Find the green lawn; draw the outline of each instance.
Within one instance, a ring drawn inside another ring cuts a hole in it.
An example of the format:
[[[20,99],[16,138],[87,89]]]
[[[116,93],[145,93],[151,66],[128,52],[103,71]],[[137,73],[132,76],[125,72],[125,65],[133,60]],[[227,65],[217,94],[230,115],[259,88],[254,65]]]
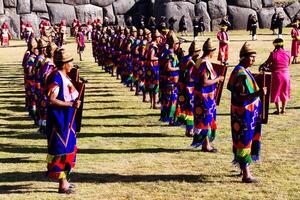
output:
[[[137,97],[119,82],[102,71],[93,61],[91,54],[91,45],[88,43],[84,61],[79,63],[76,55],[75,62],[81,66],[81,75],[89,80],[86,91],[86,98],[82,131],[78,137],[78,146],[79,150],[76,168],[71,180],[77,185],[76,193],[68,198],[75,199],[221,199],[257,199],[262,200],[273,199],[280,200],[300,198],[300,144],[300,127],[298,119],[300,115],[300,65],[291,65],[292,93],[292,99],[288,106],[287,114],[278,116],[271,115],[269,123],[263,127],[261,161],[253,165],[253,173],[260,180],[260,184],[243,184],[238,176],[239,170],[232,166],[231,138],[229,109],[230,105],[230,94],[225,89],[221,105],[218,109],[218,129],[219,134],[214,144],[220,151],[216,154],[209,154],[187,148],[192,140],[184,136],[184,129],[180,127],[171,127],[158,122],[160,111],[147,109],[150,105],[141,102],[141,96]],[[49,181],[44,175],[46,168],[46,139],[36,133],[37,129],[29,119],[24,108],[24,98],[21,60],[26,47],[22,41],[12,41],[12,47],[0,50],[0,199],[60,199],[67,196],[57,194],[57,183]],[[262,63],[267,57],[273,47],[271,42],[275,36],[269,35],[270,30],[259,30],[258,40],[252,43],[258,51],[257,64]],[[250,39],[249,35],[242,31],[234,31],[230,33],[232,41],[230,45],[230,65],[237,64],[239,51],[245,39]],[[290,30],[286,28],[284,37],[288,40],[285,47],[290,50]],[[65,47],[74,53],[76,47],[74,43],[70,43]],[[215,32],[208,35],[215,38]],[[274,104],[269,111],[274,112]],[[257,67],[253,67],[253,71],[257,71]],[[201,38],[201,44],[205,39]]]

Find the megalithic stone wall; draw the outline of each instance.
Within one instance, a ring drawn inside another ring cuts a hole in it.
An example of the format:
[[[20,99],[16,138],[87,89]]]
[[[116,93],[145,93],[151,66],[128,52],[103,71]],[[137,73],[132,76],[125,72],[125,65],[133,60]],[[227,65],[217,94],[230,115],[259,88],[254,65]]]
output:
[[[179,20],[185,14],[190,32],[192,29],[192,19],[196,16],[203,16],[205,21],[205,26],[208,31],[218,29],[218,25],[224,16],[228,16],[233,25],[233,29],[245,29],[247,24],[248,14],[257,14],[260,27],[265,28],[270,27],[271,18],[275,10],[273,0],[182,0],[0,0],[0,26],[5,21],[9,22],[12,33],[15,38],[19,37],[20,33],[20,18],[24,21],[29,21],[33,24],[35,32],[38,33],[38,26],[42,17],[49,18],[53,24],[59,23],[61,19],[66,19],[68,25],[71,25],[73,19],[77,18],[84,23],[89,19],[108,17],[114,23],[124,25],[126,17],[130,15],[137,21],[140,15],[157,17],[164,16],[168,18],[172,16],[177,19],[175,26],[177,29]],[[295,0],[294,3],[285,7],[276,8],[286,16],[285,24],[289,24],[294,17],[300,13],[300,0]]]

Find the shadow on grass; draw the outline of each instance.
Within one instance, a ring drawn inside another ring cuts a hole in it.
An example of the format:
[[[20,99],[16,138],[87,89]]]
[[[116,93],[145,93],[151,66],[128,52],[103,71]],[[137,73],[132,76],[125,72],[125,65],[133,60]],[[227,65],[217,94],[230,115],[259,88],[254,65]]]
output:
[[[85,116],[82,118],[87,119],[133,119],[145,117],[157,117],[155,116],[159,117],[160,115],[160,113],[148,113],[150,114],[138,115],[128,115],[130,114],[124,115],[112,115],[96,116]]]
[[[82,149],[79,147],[78,153],[81,154],[121,154],[142,153],[170,153],[191,152],[199,152],[199,150],[189,149],[180,149],[160,148],[148,148],[128,149],[90,149],[92,148],[86,149]],[[6,144],[0,144],[0,152],[15,153],[38,153],[47,154],[47,148],[45,147],[35,147],[37,146],[32,147],[16,145]]]
[[[111,138],[109,137],[116,138],[160,138],[177,137],[184,137],[183,135],[161,134],[163,133],[80,133],[79,135],[78,133],[78,138],[85,138],[94,137],[98,137]]]
[[[112,173],[99,174],[95,173],[73,173],[71,178],[72,182],[85,183],[128,183],[151,182],[157,182],[161,181],[166,182],[186,182],[191,183],[204,182],[209,177],[204,175],[182,174],[160,174],[138,175],[123,175]],[[27,182],[29,181],[46,182],[50,180],[45,176],[45,172],[10,172],[8,173],[0,173],[0,182]],[[18,188],[13,189],[9,186],[4,186],[2,190],[8,192],[13,190],[17,190]]]
[[[0,158],[0,163],[40,163],[43,161],[35,160],[30,160],[30,157],[20,157],[16,158]]]
[[[130,183],[151,182],[186,182],[190,183],[205,182],[207,176],[203,175],[181,174],[160,174],[138,175],[129,175],[111,174],[107,174],[85,173],[74,173],[72,176],[72,181],[76,182],[91,183]]]
[[[118,127],[134,127],[138,128],[143,127],[163,127],[168,126],[167,124],[161,125],[158,123],[156,124],[148,124],[144,125],[140,124],[83,124],[82,127],[113,127],[117,128]]]
[[[6,185],[0,186],[0,194],[22,194],[27,192],[21,190],[26,190],[30,189],[31,184],[26,184],[28,185]]]
[[[182,135],[162,134],[160,133],[81,133],[76,136],[79,138],[91,138],[95,137],[112,138],[166,138],[173,137],[171,138],[180,137],[184,137],[186,136]],[[10,131],[8,132],[0,133],[0,138],[5,138],[24,139],[31,139],[36,140],[40,139],[45,140],[46,138],[47,137],[41,134],[29,133],[25,133],[21,134],[16,132],[17,131]]]

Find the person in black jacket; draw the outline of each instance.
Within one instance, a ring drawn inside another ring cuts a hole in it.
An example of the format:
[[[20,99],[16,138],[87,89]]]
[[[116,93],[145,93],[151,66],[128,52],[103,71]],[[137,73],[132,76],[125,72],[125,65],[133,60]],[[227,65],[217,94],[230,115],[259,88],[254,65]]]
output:
[[[187,37],[187,25],[185,17],[185,15],[183,15],[180,20],[179,23],[179,31],[181,34],[181,35],[185,34]]]
[[[252,40],[257,40],[256,34],[257,32],[257,22],[258,24],[257,16],[255,15],[251,15],[251,16],[248,22],[248,27],[249,25],[248,29],[252,35]]]
[[[278,29],[278,38],[282,38],[282,32],[284,19],[284,15],[280,12],[279,11],[276,21],[276,26]]]
[[[198,35],[199,31],[199,23],[200,21],[198,17],[195,17],[192,22],[193,24],[194,39],[195,41],[195,39]]]
[[[277,27],[276,20],[277,22],[277,15],[276,10],[272,17],[271,22],[271,28],[269,28],[273,31],[273,35],[277,34],[276,33],[275,30]]]
[[[203,15],[201,18],[200,16],[199,23],[199,28],[200,36],[204,36],[205,28],[204,19]]]
[[[174,25],[177,20],[178,19],[176,19],[172,16],[173,17],[169,18],[168,22],[169,26],[169,30],[175,31],[174,30]]]

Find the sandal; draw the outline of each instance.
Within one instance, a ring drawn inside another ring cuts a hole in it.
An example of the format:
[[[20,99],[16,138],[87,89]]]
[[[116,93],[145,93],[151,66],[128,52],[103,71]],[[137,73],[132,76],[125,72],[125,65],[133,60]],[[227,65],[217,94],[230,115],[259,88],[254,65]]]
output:
[[[76,192],[74,190],[69,187],[70,188],[66,189],[59,188],[58,193],[63,194],[73,194]]]

